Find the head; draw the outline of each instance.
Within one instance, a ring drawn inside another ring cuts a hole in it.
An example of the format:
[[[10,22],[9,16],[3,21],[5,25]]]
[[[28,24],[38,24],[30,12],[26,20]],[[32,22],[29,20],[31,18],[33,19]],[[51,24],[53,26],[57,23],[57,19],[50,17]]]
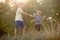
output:
[[[24,3],[18,3],[17,6],[23,8],[24,7]]]
[[[41,11],[37,11],[37,14],[36,15],[40,16],[41,15]]]

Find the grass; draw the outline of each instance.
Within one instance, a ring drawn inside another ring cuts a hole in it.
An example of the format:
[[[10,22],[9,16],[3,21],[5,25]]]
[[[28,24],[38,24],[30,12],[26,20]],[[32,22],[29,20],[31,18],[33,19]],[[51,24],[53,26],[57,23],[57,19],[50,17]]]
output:
[[[32,31],[27,32],[24,36],[22,35],[17,35],[17,40],[60,40],[59,37],[60,39],[60,34],[57,30],[57,33],[56,31],[52,32],[54,31],[49,31],[45,32],[41,30],[40,32],[36,32],[36,33]],[[14,37],[10,35],[6,35],[2,37],[1,38],[0,40],[14,40]]]
[[[32,27],[27,31],[25,35],[23,35],[17,34],[16,38],[17,36],[17,40],[60,40],[60,30],[59,32],[60,28],[60,24],[59,23],[55,30],[54,26],[49,27],[51,26],[44,27],[43,26],[39,32],[36,32],[34,28],[35,27]],[[14,36],[10,34],[8,35],[2,36],[0,39],[1,40],[14,40]],[[19,34],[21,31],[18,31]],[[48,27],[48,28],[47,29],[47,27]],[[43,29],[42,30],[42,28],[43,28]],[[19,30],[20,30],[20,29],[19,28]]]

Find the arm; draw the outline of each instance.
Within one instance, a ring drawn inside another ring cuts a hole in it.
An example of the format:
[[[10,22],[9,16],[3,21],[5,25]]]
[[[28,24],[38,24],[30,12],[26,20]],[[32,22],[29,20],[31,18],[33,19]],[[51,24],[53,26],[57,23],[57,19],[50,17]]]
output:
[[[36,20],[34,19],[32,20],[30,21],[32,22]]]
[[[28,16],[33,17],[31,14],[25,13],[22,9],[21,12],[23,15],[27,15]]]
[[[28,17],[33,17],[31,14],[23,13],[25,15],[30,16]]]
[[[26,16],[34,17],[30,14],[25,13],[21,8],[20,11],[23,15],[28,15]]]
[[[30,17],[34,17],[30,14],[22,12],[23,15],[26,15]]]

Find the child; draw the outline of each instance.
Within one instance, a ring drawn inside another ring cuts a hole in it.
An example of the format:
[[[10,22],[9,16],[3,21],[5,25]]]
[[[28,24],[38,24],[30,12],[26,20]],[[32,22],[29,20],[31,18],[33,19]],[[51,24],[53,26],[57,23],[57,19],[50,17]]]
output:
[[[24,5],[25,4],[21,3],[17,6],[19,6],[17,9],[15,19],[16,27],[15,28],[14,35],[16,38],[16,34],[19,27],[22,27],[23,29],[22,35],[26,34],[25,33],[26,25],[23,19],[23,15],[22,17],[23,14],[28,16],[32,17],[32,15],[24,13],[24,11],[22,9]]]
[[[35,19],[30,22],[35,21],[35,29],[38,31],[40,31],[41,25],[41,18],[42,20],[41,12],[39,11],[37,11]]]

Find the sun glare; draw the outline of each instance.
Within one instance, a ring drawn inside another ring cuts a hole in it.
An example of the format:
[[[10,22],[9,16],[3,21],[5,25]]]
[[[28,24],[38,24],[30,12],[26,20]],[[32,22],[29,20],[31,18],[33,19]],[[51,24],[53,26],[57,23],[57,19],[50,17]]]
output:
[[[1,3],[3,1],[1,0],[0,0]]]
[[[2,1],[4,4],[5,0],[0,0],[0,4]]]
[[[9,3],[10,7],[13,7],[14,6],[14,2],[12,1]]]
[[[18,3],[25,3],[29,0],[14,0]]]

